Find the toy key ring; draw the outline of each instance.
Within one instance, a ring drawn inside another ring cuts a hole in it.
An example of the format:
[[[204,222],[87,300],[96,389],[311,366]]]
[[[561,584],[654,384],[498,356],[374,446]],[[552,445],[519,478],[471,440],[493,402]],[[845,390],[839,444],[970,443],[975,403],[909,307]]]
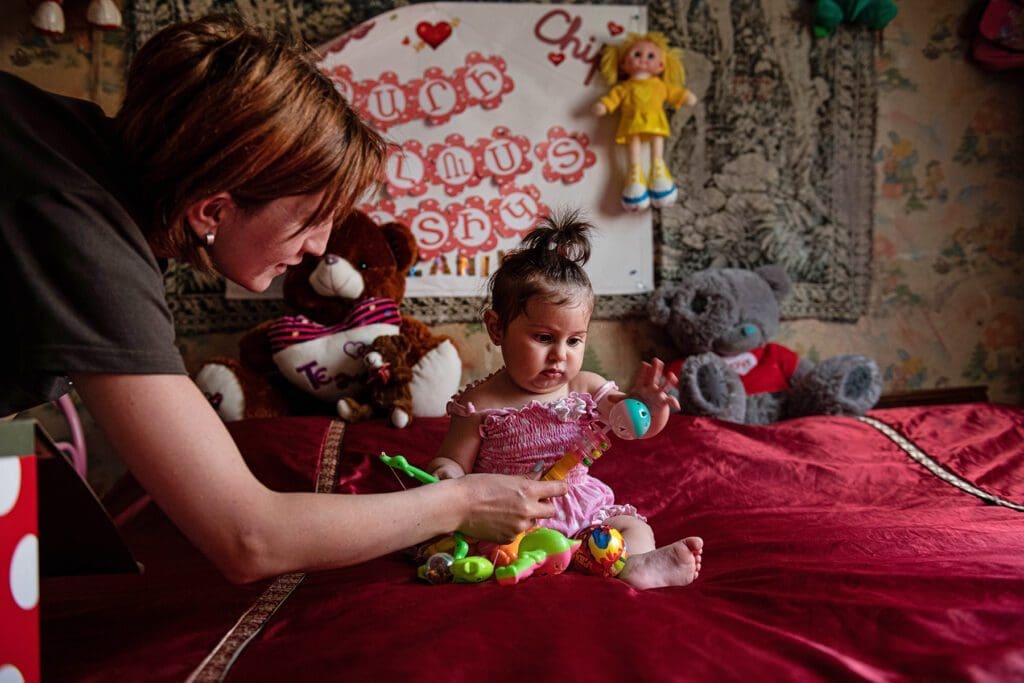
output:
[[[431,555],[423,565],[418,568],[417,573],[418,577],[432,584],[455,582],[464,583],[475,583],[489,579],[495,570],[493,565],[486,557],[469,555],[469,543],[462,532],[454,531],[452,537],[452,552],[438,552]],[[394,470],[400,471],[425,484],[435,483],[439,481],[438,477],[410,464],[403,455],[388,456],[384,451],[378,456],[382,462]]]
[[[381,452],[379,457],[382,462],[391,468],[402,472],[422,483],[435,483],[439,481],[437,477],[421,469],[410,464],[405,457],[401,455],[389,456],[385,453]]]

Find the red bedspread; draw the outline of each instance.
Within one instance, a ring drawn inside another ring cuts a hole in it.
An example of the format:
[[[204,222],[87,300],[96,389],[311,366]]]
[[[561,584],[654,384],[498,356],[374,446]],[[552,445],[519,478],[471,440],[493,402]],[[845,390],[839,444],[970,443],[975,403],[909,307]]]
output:
[[[697,534],[705,539],[704,571],[694,586],[638,592],[621,582],[573,573],[533,578],[511,587],[486,584],[431,586],[415,581],[413,564],[399,554],[347,569],[286,577],[246,587],[230,587],[150,506],[123,528],[132,548],[148,569],[144,576],[46,580],[42,587],[44,676],[49,680],[168,680],[229,678],[235,680],[597,680],[1012,680],[1024,675],[1024,410],[982,404],[874,411],[867,422],[846,418],[809,418],[759,428],[676,416],[656,439],[617,444],[592,470],[648,516],[660,542]],[[245,422],[232,428],[258,476],[278,487],[355,493],[399,488],[397,478],[375,460],[382,448],[425,463],[443,436],[445,419],[419,420],[406,431],[369,423],[347,427],[316,418]]]

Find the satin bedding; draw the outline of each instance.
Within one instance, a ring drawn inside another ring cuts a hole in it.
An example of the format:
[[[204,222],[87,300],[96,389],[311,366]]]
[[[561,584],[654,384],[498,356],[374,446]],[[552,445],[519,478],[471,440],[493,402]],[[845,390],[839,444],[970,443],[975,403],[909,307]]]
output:
[[[41,587],[44,680],[438,680],[449,681],[558,680],[693,681],[704,680],[1021,680],[1024,667],[1024,409],[981,404],[876,410],[864,419],[816,417],[757,427],[675,415],[662,435],[640,442],[616,442],[593,472],[649,518],[660,543],[695,534],[705,538],[704,570],[693,586],[638,592],[621,582],[576,573],[532,578],[509,588],[494,584],[430,586],[416,581],[409,558],[399,553],[348,569],[287,576],[242,587],[228,585],[155,509],[126,486],[112,505],[132,550],[147,569],[142,576],[47,579]],[[383,467],[375,458],[382,449],[423,465],[433,455],[447,424],[445,419],[420,419],[403,431],[372,423],[347,426],[320,417],[239,422],[231,428],[257,476],[278,489],[350,493],[393,490],[418,484]]]

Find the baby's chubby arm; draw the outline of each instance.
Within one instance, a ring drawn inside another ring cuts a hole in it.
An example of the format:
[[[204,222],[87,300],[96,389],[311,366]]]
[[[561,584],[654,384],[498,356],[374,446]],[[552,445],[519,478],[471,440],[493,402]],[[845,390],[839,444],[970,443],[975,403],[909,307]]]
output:
[[[478,415],[464,416],[452,416],[449,429],[439,449],[437,456],[427,464],[426,470],[441,479],[452,479],[461,477],[472,471],[481,441],[479,433],[480,419]]]

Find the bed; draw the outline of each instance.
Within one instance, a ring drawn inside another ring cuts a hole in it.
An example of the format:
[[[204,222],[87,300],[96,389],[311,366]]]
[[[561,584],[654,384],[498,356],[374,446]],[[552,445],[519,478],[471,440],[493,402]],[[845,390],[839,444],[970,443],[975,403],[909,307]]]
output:
[[[411,559],[402,552],[342,570],[288,575],[246,586],[231,586],[180,536],[144,494],[126,481],[107,502],[144,573],[45,579],[41,588],[43,680],[289,680],[599,681],[752,680],[1021,680],[1024,676],[1024,409],[981,403],[873,410],[864,419],[813,417],[763,427],[673,415],[664,433],[643,442],[617,443],[592,469],[645,513],[661,541],[697,534],[705,539],[704,569],[693,586],[637,592],[623,583],[571,571],[502,587],[496,583],[431,585],[417,581]],[[421,419],[403,431],[375,422],[347,426],[324,417],[248,420],[231,427],[254,473],[281,490],[359,493],[419,485],[392,473],[376,459],[382,448],[425,464],[444,434],[446,419]]]

